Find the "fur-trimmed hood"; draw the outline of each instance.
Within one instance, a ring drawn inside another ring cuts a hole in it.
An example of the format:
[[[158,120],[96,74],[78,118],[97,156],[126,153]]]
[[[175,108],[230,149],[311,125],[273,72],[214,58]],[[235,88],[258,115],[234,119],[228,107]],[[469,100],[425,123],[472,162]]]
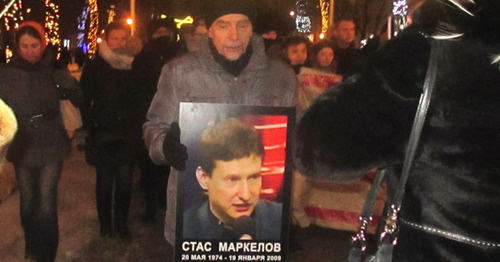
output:
[[[112,51],[104,40],[99,46],[98,51],[100,56],[107,62],[115,69],[124,70],[130,70],[132,67],[132,63],[134,59],[134,55],[137,54],[135,51],[131,51],[130,52],[128,48]]]
[[[9,106],[5,104],[3,100],[0,99],[0,172],[1,172],[3,165],[5,161],[5,156],[7,152],[8,147],[14,136],[17,130],[17,121],[14,114],[12,110]]]

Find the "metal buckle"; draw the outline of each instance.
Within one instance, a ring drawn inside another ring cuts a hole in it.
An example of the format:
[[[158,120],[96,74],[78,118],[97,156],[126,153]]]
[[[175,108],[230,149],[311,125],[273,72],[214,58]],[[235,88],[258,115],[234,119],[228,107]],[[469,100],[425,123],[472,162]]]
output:
[[[383,232],[380,235],[380,241],[383,242],[390,242],[394,247],[397,243],[397,229],[398,231],[397,222],[400,209],[400,206],[391,205],[390,209],[389,210],[387,219],[384,228]]]
[[[362,250],[363,252],[366,248],[367,244],[367,237],[366,239],[369,222],[372,221],[372,217],[366,217],[360,216],[359,218],[360,222],[360,226],[357,234],[351,238],[352,244],[353,246],[358,248]]]

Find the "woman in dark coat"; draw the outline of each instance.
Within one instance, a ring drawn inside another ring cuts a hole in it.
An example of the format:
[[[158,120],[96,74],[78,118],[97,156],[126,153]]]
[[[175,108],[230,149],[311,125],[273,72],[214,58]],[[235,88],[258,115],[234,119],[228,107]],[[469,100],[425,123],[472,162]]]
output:
[[[341,181],[357,180],[370,168],[401,164],[424,81],[430,54],[430,39],[438,41],[442,49],[437,55],[436,81],[429,110],[406,189],[398,221],[400,230],[397,244],[394,251],[394,261],[500,261],[500,162],[498,158],[500,154],[500,4],[495,0],[448,1],[428,1],[415,13],[414,22],[410,27],[354,68],[341,84],[333,87],[317,99],[299,123],[294,151],[295,163],[300,171],[313,177]]]
[[[80,82],[84,95],[84,100],[81,108],[83,124],[89,135],[86,144],[86,158],[89,163],[95,166],[97,175],[96,187],[97,210],[101,227],[100,232],[101,236],[110,236],[113,230],[113,221],[115,231],[121,237],[130,238],[129,228],[127,224],[131,194],[132,168],[135,161],[137,148],[140,142],[141,127],[136,124],[141,111],[138,106],[141,97],[134,91],[131,67],[136,50],[130,46],[130,32],[128,28],[118,23],[111,23],[106,28],[104,42],[100,44],[96,58],[87,63],[83,70]],[[113,193],[113,185],[115,186],[114,195],[114,205],[112,205]]]
[[[55,57],[45,45],[45,34],[42,27],[37,23],[29,21],[21,24],[15,35],[16,52],[10,63],[3,66],[0,70],[0,96],[13,110],[18,121],[18,131],[9,149],[7,159],[13,162],[20,193],[20,200],[21,220],[25,236],[25,256],[26,260],[47,261],[54,261],[58,244],[57,193],[57,187],[62,168],[63,160],[69,149],[69,139],[63,125],[62,119],[59,109],[61,96],[77,96],[77,81],[72,78],[67,70],[54,68]]]

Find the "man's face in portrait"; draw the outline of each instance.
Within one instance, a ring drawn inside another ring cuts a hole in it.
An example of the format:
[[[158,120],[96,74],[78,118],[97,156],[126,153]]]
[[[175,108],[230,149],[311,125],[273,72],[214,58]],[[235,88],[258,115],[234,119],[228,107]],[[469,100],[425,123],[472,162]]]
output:
[[[237,60],[245,53],[250,41],[253,31],[252,24],[248,17],[242,14],[228,14],[218,18],[218,19],[213,22],[208,31],[209,36],[212,40],[215,47],[219,54],[223,55],[227,59],[231,61]]]
[[[219,220],[227,224],[231,224],[234,219],[251,215],[258,201],[262,184],[261,170],[262,162],[262,157],[255,154],[249,156],[228,161],[215,160],[215,167],[211,175],[204,172],[201,178],[200,185],[206,190],[208,194],[210,210]]]

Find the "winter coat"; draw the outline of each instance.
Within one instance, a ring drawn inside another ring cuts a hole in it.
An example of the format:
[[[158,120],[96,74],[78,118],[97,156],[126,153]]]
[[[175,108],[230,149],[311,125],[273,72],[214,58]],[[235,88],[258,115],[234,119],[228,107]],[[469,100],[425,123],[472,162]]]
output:
[[[464,33],[448,40],[439,40],[444,49],[438,56],[435,88],[415,160],[407,185],[399,220],[400,231],[393,261],[500,261],[500,210],[500,166],[500,73],[499,63],[500,47],[500,6],[492,1],[481,1],[485,6],[477,10],[474,17],[465,14],[449,5],[431,1],[425,4],[411,27],[355,67],[342,83],[331,88],[316,100],[299,123],[294,145],[294,157],[297,168],[303,173],[315,178],[339,181],[350,181],[358,179],[368,170],[401,163],[422,89],[430,54],[429,36],[443,33],[439,19],[449,18],[454,27]]]
[[[356,62],[362,58],[363,52],[359,49],[355,47],[354,42],[350,44],[347,48],[340,48],[337,43],[337,39],[333,38],[334,48],[334,60],[336,64],[335,69],[335,73],[342,75],[346,74],[350,68],[351,69],[354,66]]]
[[[131,71],[133,56],[113,52],[104,41],[99,47],[99,54],[85,65],[80,80],[80,85],[83,91],[83,102],[81,108],[83,126],[88,132],[88,137],[86,143],[86,160],[92,165],[120,165],[133,163],[136,156],[135,152],[140,142],[140,127],[136,124],[141,115],[138,107],[142,99],[133,84],[133,79]]]
[[[223,69],[215,60],[209,46],[209,37],[205,36],[198,52],[185,55],[168,62],[163,68],[158,85],[158,90],[151,104],[147,117],[147,121],[143,127],[144,138],[151,158],[156,164],[167,164],[164,156],[162,147],[164,138],[172,122],[178,122],[180,102],[228,103],[235,104],[273,106],[294,106],[296,78],[293,70],[280,61],[268,58],[265,53],[263,39],[255,34],[251,39],[253,52],[248,64],[237,78]],[[167,241],[173,244],[175,225],[175,205],[177,190],[177,178],[178,174],[176,170],[172,170],[169,178],[167,194],[168,207],[166,219],[165,234]]]
[[[69,150],[69,140],[63,125],[60,109],[60,99],[69,97],[77,101],[78,91],[78,85],[66,69],[55,69],[54,64],[55,58],[49,49],[46,49],[39,63],[32,64],[28,62],[16,54],[10,63],[0,67],[0,97],[11,107],[15,114],[18,122],[18,131],[9,149],[7,158],[16,164],[33,165],[42,165],[49,162],[62,160]]]
[[[141,107],[143,118],[140,124],[142,126],[146,116],[147,111],[155,93],[156,93],[158,81],[163,65],[168,61],[176,56],[180,53],[180,47],[177,42],[172,42],[169,37],[158,37],[147,43],[135,58],[132,64],[132,68],[135,88],[140,89],[140,93],[142,94],[144,103]]]

